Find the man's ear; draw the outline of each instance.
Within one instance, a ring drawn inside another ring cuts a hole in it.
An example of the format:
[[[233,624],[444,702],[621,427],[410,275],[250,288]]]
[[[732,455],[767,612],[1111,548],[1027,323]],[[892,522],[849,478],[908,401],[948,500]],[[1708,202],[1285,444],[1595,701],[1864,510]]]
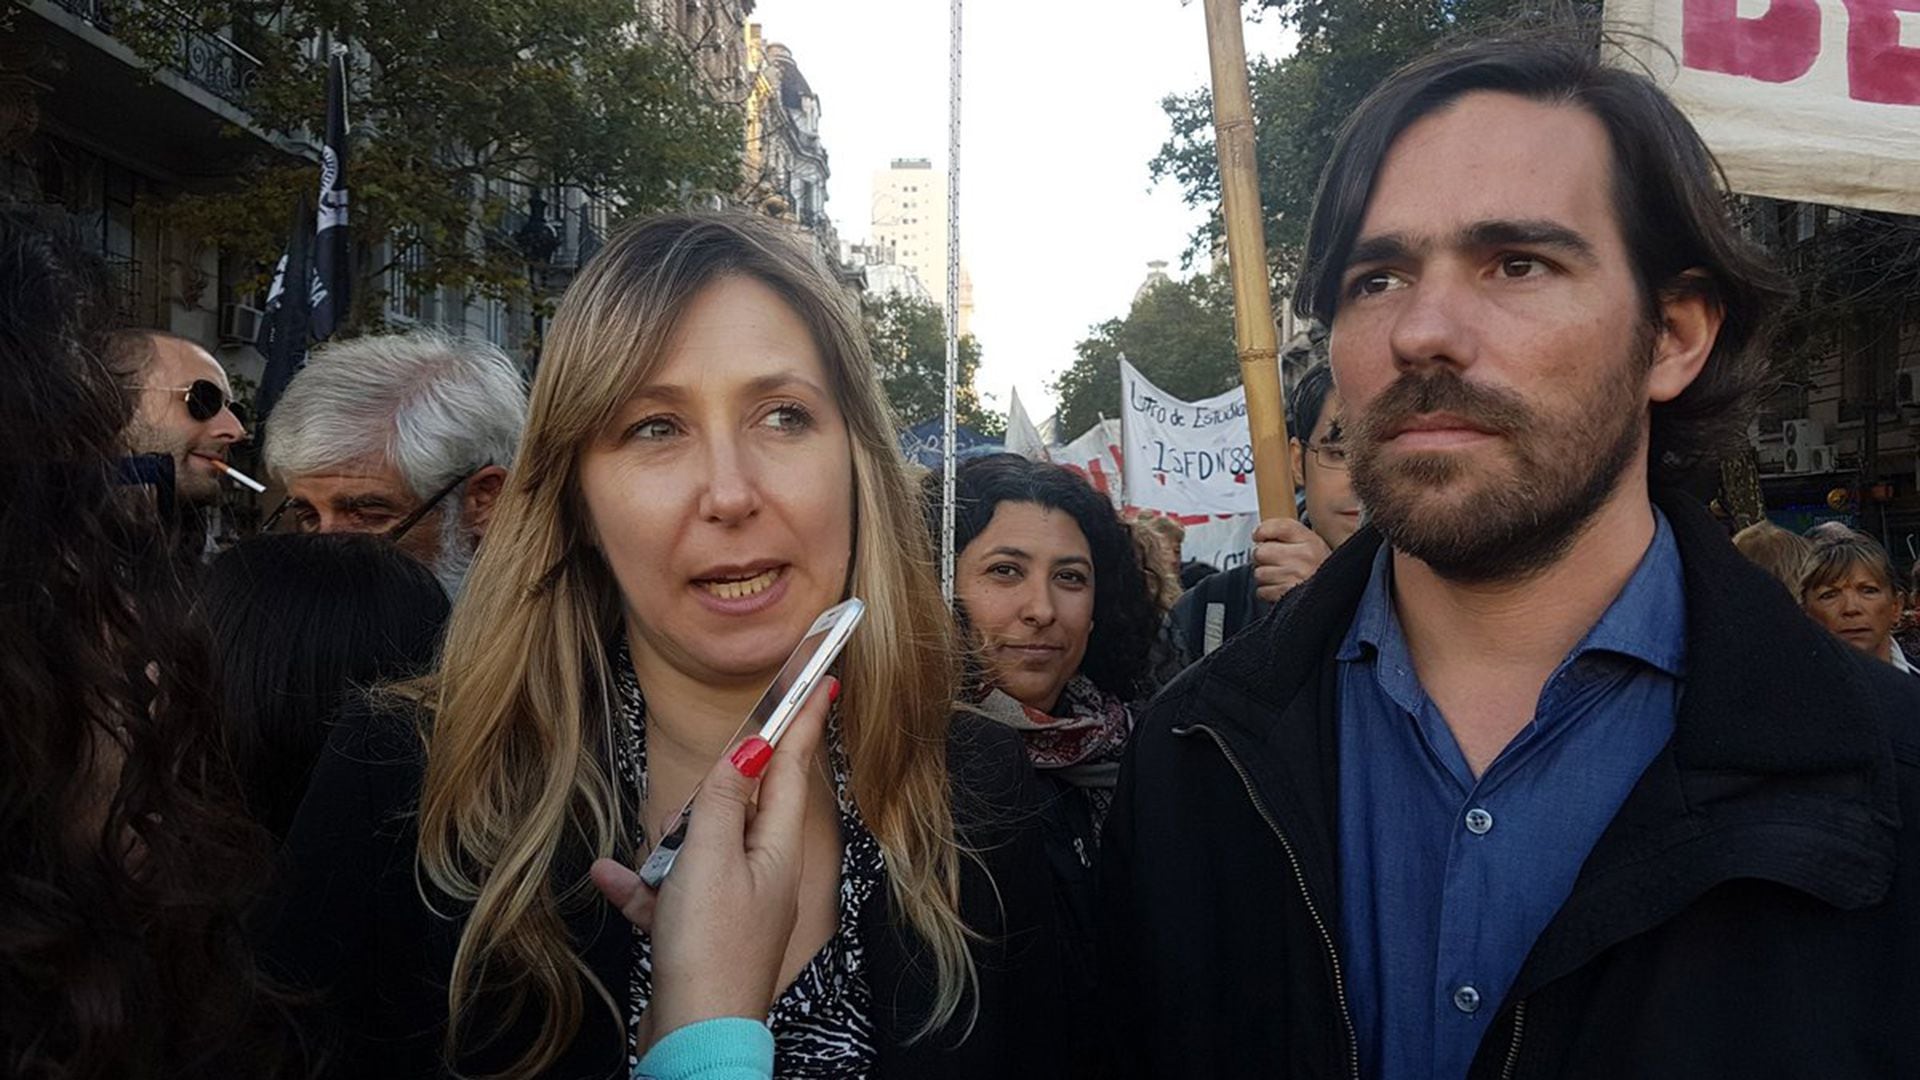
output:
[[[1305,456],[1306,452],[1301,437],[1289,437],[1289,453],[1293,485],[1296,491],[1305,487],[1304,474]]]
[[[466,483],[462,509],[463,520],[468,528],[478,537],[483,537],[508,475],[505,469],[496,465],[488,465],[475,473]]]
[[[1655,403],[1672,401],[1683,393],[1700,375],[1716,341],[1724,319],[1724,312],[1707,287],[1704,272],[1693,270],[1683,275],[1682,283],[1662,294],[1657,311],[1659,320],[1653,358],[1647,377],[1649,399]]]

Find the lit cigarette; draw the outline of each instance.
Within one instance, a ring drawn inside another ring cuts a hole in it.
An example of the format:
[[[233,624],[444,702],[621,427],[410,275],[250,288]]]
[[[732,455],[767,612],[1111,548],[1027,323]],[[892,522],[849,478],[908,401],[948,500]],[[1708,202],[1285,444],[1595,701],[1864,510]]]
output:
[[[235,481],[257,493],[265,493],[267,489],[265,485],[230,465],[222,459],[208,457],[207,459],[216,469]]]

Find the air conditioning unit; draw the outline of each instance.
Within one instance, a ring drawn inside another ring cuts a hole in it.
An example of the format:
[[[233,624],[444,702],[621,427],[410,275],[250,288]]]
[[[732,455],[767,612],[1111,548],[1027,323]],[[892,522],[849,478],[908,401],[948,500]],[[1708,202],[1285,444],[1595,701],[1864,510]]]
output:
[[[1920,407],[1920,366],[1901,367],[1896,374],[1895,396],[1897,405],[1903,407]]]
[[[1825,424],[1820,421],[1809,419],[1796,419],[1785,422],[1783,431],[1784,445],[1790,449],[1797,447],[1806,448],[1823,445],[1828,442]]]
[[[1785,473],[1792,475],[1812,475],[1830,473],[1835,470],[1835,459],[1834,448],[1827,444],[1816,445],[1788,446],[1785,452]]]
[[[220,337],[223,344],[233,345],[242,344],[256,344],[262,328],[263,312],[247,305],[234,303],[221,306]]]

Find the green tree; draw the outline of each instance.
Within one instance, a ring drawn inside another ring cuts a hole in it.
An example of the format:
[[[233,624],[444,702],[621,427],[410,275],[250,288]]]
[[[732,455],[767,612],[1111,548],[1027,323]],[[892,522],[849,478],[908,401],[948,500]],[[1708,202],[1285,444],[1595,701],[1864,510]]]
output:
[[[1123,356],[1165,392],[1190,400],[1216,395],[1239,383],[1230,285],[1218,273],[1159,283],[1140,295],[1124,318],[1107,320],[1090,328],[1089,336],[1076,346],[1077,358],[1051,386],[1060,404],[1055,428],[1063,440],[1076,437],[1104,417],[1117,417],[1122,403],[1118,361]]]
[[[868,303],[865,322],[871,353],[896,419],[905,427],[941,416],[944,409],[945,360],[945,327],[943,311],[932,303],[895,294]],[[991,438],[1004,435],[1005,417],[983,408],[974,384],[982,352],[975,337],[967,335],[959,339],[957,361],[956,422]]]
[[[1279,61],[1256,60],[1249,72],[1269,261],[1278,284],[1289,282],[1299,259],[1320,176],[1342,124],[1367,93],[1395,69],[1452,35],[1514,18],[1522,9],[1538,20],[1565,21],[1591,15],[1579,7],[1541,12],[1543,5],[1512,0],[1261,0],[1261,5],[1300,35],[1295,52]],[[1177,182],[1187,204],[1208,209],[1211,217],[1193,237],[1190,252],[1210,249],[1221,239],[1220,194],[1210,90],[1204,88],[1163,99],[1173,133],[1148,166],[1153,180]]]
[[[317,135],[324,118],[326,59],[316,40],[350,41],[355,49],[348,108],[353,129],[348,174],[358,258],[353,324],[364,327],[381,311],[383,266],[368,257],[383,240],[394,239],[393,260],[407,262],[412,283],[504,299],[529,292],[527,257],[514,244],[509,213],[526,211],[526,194],[504,182],[579,186],[625,215],[679,205],[700,190],[730,191],[739,180],[739,109],[711,99],[678,46],[638,23],[633,0],[395,0],[375,4],[333,0],[177,0],[167,3],[116,6],[116,33],[155,67],[174,61],[182,16],[207,29],[225,32],[262,62],[245,101],[251,117],[266,132]],[[281,251],[293,200],[316,187],[317,165],[263,147],[241,174],[222,190],[178,196],[163,211],[191,241],[220,247],[260,266],[261,282]]]

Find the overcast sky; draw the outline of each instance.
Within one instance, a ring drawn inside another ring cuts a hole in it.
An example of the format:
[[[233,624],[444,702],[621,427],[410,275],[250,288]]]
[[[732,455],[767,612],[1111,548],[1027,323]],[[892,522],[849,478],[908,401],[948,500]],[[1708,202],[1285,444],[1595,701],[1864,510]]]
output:
[[[984,350],[978,387],[1002,410],[1014,386],[1036,422],[1054,410],[1047,384],[1074,359],[1073,347],[1093,324],[1124,313],[1151,260],[1166,259],[1177,276],[1185,240],[1204,216],[1184,206],[1171,183],[1149,191],[1148,162],[1169,133],[1160,98],[1204,86],[1208,69],[1204,23],[1199,3],[1165,0],[975,0],[965,8],[960,206],[962,245],[975,288],[974,330]],[[863,240],[869,231],[871,173],[896,157],[925,157],[946,168],[949,5],[941,0],[759,0],[754,15],[769,41],[786,44],[821,102],[821,136],[831,162],[828,209],[843,240]],[[1248,53],[1274,55],[1283,48],[1282,32],[1270,21],[1247,25]]]

